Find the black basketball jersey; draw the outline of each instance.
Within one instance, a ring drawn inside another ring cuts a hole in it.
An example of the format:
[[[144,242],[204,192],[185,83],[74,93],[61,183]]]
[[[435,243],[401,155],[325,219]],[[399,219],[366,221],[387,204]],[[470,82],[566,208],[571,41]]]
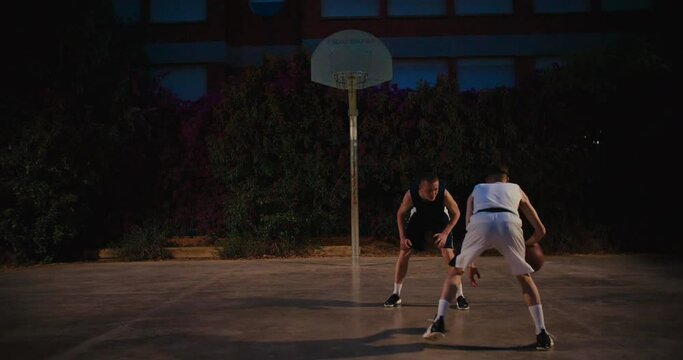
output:
[[[425,218],[440,219],[444,213],[444,204],[445,184],[440,183],[438,193],[435,200],[431,202],[422,199],[419,195],[419,182],[410,188],[410,192],[413,204],[416,210],[416,215],[420,218],[427,219]]]

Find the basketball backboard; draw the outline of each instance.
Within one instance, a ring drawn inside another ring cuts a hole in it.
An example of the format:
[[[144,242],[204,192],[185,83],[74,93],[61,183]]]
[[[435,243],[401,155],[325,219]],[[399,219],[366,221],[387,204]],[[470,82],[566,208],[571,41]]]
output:
[[[311,59],[311,78],[313,82],[341,89],[346,89],[344,80],[350,77],[355,77],[357,82],[355,88],[360,89],[377,85],[392,79],[392,63],[391,54],[383,43],[370,33],[358,30],[345,30],[333,34],[323,40],[316,48]]]

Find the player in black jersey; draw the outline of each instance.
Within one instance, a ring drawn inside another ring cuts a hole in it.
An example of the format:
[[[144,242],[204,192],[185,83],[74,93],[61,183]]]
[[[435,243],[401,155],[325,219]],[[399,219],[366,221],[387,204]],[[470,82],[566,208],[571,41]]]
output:
[[[450,262],[454,255],[453,237],[451,232],[460,217],[460,211],[456,202],[435,173],[423,173],[418,180],[405,194],[397,213],[397,219],[400,241],[400,251],[395,268],[394,291],[384,304],[385,307],[394,307],[402,304],[400,295],[403,283],[407,273],[409,259],[413,252],[425,250],[430,241],[439,248],[446,265]],[[465,310],[470,307],[462,292],[462,286],[458,286],[459,291],[456,298],[455,308]],[[414,210],[410,216],[406,226],[405,219],[412,210]]]

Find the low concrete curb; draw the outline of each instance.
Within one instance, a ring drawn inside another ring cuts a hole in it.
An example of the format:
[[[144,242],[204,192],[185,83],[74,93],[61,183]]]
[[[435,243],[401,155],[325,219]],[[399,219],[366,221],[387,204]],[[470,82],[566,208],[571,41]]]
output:
[[[207,247],[166,247],[164,248],[172,259],[190,259],[194,260],[207,259],[220,259],[219,255],[221,248],[219,247],[205,246]],[[94,260],[119,260],[122,258],[118,257],[116,249],[106,248],[98,251]]]
[[[190,246],[188,247],[166,247],[164,248],[169,255],[171,259],[183,259],[200,260],[204,259],[211,260],[220,259],[220,255],[221,247],[213,246]],[[313,252],[312,256],[329,257],[350,257],[352,254],[352,246],[347,246],[338,245],[336,246],[322,246],[318,248]],[[117,254],[116,249],[110,248],[107,248],[86,254],[86,258],[93,260],[111,261],[122,260]]]

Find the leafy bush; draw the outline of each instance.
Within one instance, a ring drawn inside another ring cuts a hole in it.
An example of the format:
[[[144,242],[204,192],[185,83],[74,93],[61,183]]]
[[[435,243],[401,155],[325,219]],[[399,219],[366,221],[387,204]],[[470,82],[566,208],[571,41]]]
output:
[[[439,79],[434,86],[421,85],[414,92],[385,87],[363,90],[359,97],[359,172],[361,233],[382,236],[395,234],[395,212],[403,194],[423,168],[436,169],[463,210],[471,188],[483,178],[482,168],[492,162],[506,162],[512,169],[512,180],[521,184],[536,206],[550,232],[545,242],[547,252],[619,251],[629,247],[611,231],[621,225],[611,221],[603,211],[611,201],[629,201],[614,191],[613,178],[617,164],[623,163],[622,151],[632,151],[624,134],[643,138],[636,130],[625,132],[625,123],[639,121],[644,112],[661,105],[661,99],[649,89],[660,84],[667,71],[647,47],[638,42],[570,58],[566,66],[550,70],[515,88],[460,93],[454,80]],[[299,54],[290,61],[267,59],[263,64],[227,81],[223,101],[217,111],[218,121],[209,141],[214,174],[225,185],[225,225],[228,237],[253,236],[299,241],[303,238],[347,233],[349,225],[348,128],[346,93],[310,82],[308,57]],[[648,132],[661,132],[663,119],[657,118],[642,125]],[[462,220],[456,228],[456,236],[464,236],[464,225]],[[640,181],[647,184],[645,163]],[[659,86],[660,95],[668,88]],[[643,142],[653,144],[652,138]]]
[[[73,1],[55,3],[26,1],[13,8],[7,19],[16,33],[11,39],[19,43],[7,45],[14,49],[0,97],[3,119],[0,135],[0,195],[2,202],[0,229],[3,233],[0,246],[16,255],[20,261],[50,261],[56,258],[65,259],[80,258],[79,251],[85,247],[93,214],[98,214],[96,202],[106,190],[107,178],[116,173],[120,158],[118,150],[130,133],[134,120],[128,116],[133,92],[134,62],[140,59],[142,48],[129,31],[120,24],[108,1]],[[29,46],[36,43],[44,46]],[[29,17],[35,21],[26,22]]]
[[[164,248],[168,245],[168,240],[169,234],[167,230],[167,226],[158,222],[152,222],[139,226],[133,226],[116,247],[116,256],[130,261],[153,260],[161,260],[170,258],[170,256]]]
[[[348,234],[349,224],[349,163],[347,93],[310,82],[309,56],[299,53],[291,59],[266,59],[262,64],[226,79],[222,96],[191,103],[178,101],[145,78],[141,38],[119,23],[107,1],[71,1],[41,4],[41,14],[34,14],[35,1],[21,2],[24,13],[40,17],[28,24],[23,16],[9,16],[21,42],[8,46],[16,50],[0,98],[3,120],[0,135],[0,248],[2,256],[30,262],[80,258],[81,250],[102,247],[108,241],[125,239],[128,258],[163,258],[163,235],[204,233],[225,238],[223,257],[288,255],[312,237]],[[649,189],[661,187],[659,161],[679,164],[680,145],[674,128],[678,115],[671,71],[645,42],[638,41],[621,46],[571,57],[566,66],[546,71],[515,88],[460,93],[454,79],[439,79],[435,85],[408,91],[386,86],[359,92],[359,140],[360,234],[384,237],[396,235],[395,210],[417,173],[426,168],[435,168],[463,210],[471,188],[482,178],[481,167],[494,160],[510,164],[513,181],[521,184],[536,206],[550,233],[544,243],[547,252],[572,252],[649,250],[668,251],[667,242],[643,242],[642,236],[665,237],[678,218],[675,211],[657,211],[681,200],[675,191],[668,197],[652,197]],[[172,220],[173,229],[143,222],[151,212]],[[464,234],[463,220],[455,229],[457,238]],[[48,44],[43,47],[25,46],[34,43]]]
[[[225,224],[228,237],[262,236],[271,241],[297,242],[303,237],[317,234],[322,231],[334,233],[341,230],[338,219],[344,217],[340,203],[349,193],[344,178],[349,179],[344,164],[339,163],[340,154],[345,150],[344,137],[337,136],[344,131],[345,120],[339,116],[343,104],[338,97],[319,95],[325,89],[310,82],[306,57],[298,56],[289,63],[279,60],[267,60],[263,66],[250,70],[243,76],[227,83],[223,101],[218,110],[217,130],[210,139],[210,151],[214,172],[226,188]]]
[[[217,241],[217,245],[219,249],[219,256],[225,259],[248,258],[257,258],[274,256],[279,257],[289,256],[296,253],[301,250],[304,244],[300,241],[297,245],[292,241],[270,238],[245,236],[227,239],[224,238]]]
[[[192,235],[203,234],[218,236],[224,231],[223,221],[225,196],[224,186],[214,174],[212,170],[207,143],[213,129],[215,120],[213,114],[213,110],[218,100],[217,96],[212,94],[194,103],[178,103],[173,108],[175,113],[167,114],[166,120],[173,119],[179,124],[177,140],[163,142],[162,146],[167,150],[168,157],[164,164],[163,188],[168,189],[167,202],[174,222],[178,225],[176,230],[178,235]]]

